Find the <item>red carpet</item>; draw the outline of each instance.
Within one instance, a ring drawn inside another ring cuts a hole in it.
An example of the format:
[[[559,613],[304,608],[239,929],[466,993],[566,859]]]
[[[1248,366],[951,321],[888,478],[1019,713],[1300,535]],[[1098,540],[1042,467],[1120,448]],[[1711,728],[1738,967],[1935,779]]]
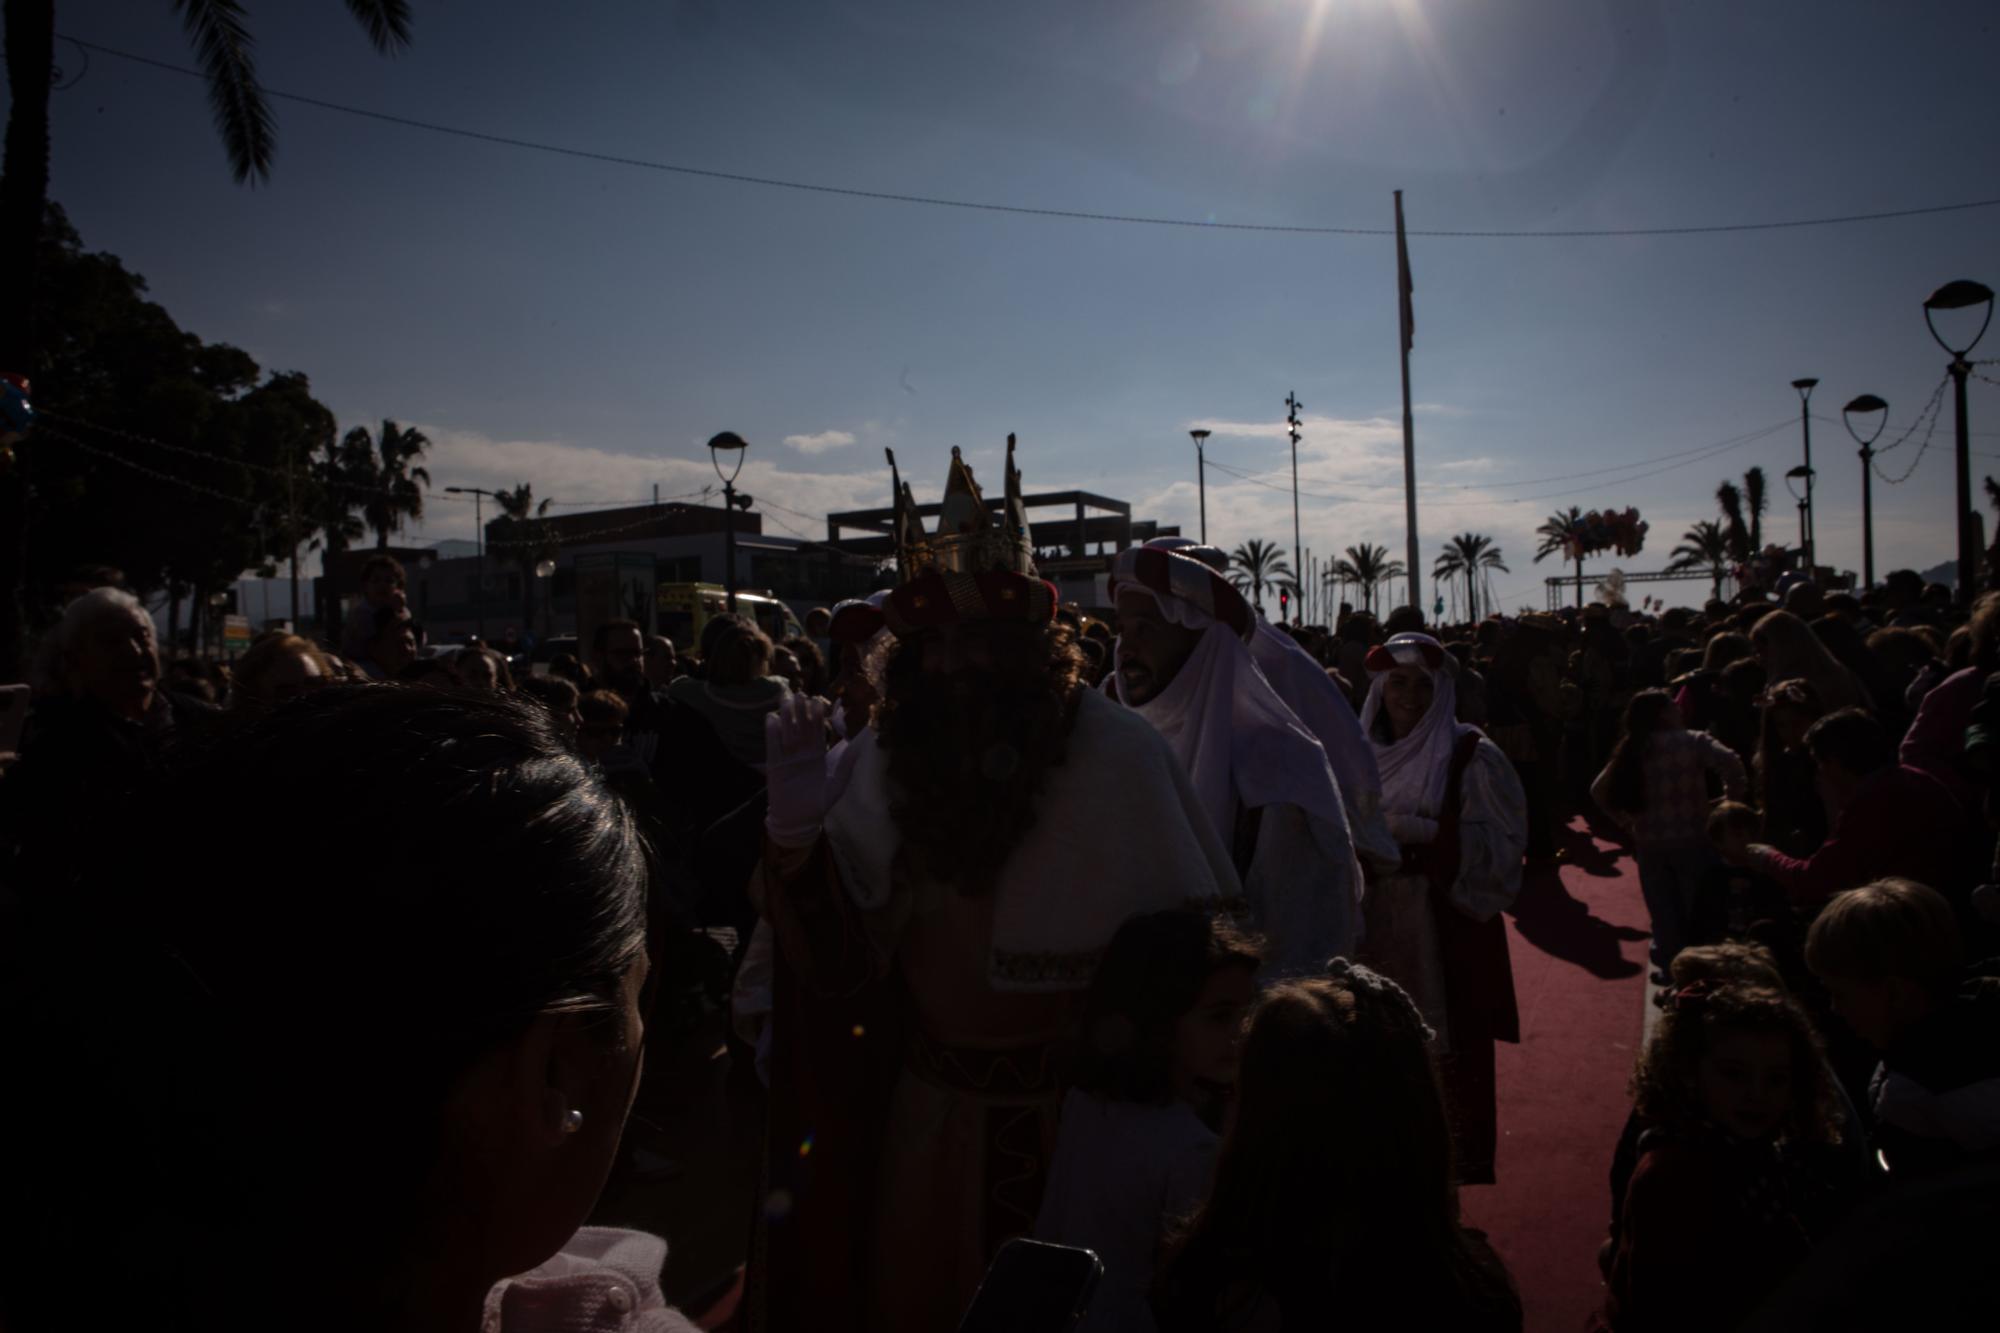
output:
[[[1529,870],[1508,927],[1523,1038],[1519,1045],[1499,1045],[1497,1057],[1499,1143],[1495,1185],[1466,1189],[1462,1203],[1468,1223],[1486,1230],[1521,1289],[1528,1331],[1575,1333],[1602,1298],[1595,1254],[1607,1231],[1609,1161],[1629,1108],[1625,1088],[1641,1031],[1648,921],[1631,857],[1589,834],[1580,819],[1567,832],[1561,870]]]

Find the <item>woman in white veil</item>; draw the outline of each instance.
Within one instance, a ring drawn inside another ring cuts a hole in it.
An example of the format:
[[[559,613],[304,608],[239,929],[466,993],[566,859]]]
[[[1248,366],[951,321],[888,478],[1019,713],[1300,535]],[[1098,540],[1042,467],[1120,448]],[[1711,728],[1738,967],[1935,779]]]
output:
[[[1494,1042],[1520,1040],[1504,924],[1498,915],[1518,894],[1526,839],[1526,800],[1511,761],[1476,728],[1455,722],[1455,682],[1450,657],[1436,640],[1424,634],[1398,634],[1367,655],[1370,687],[1359,721],[1376,748],[1384,816],[1403,853],[1401,870],[1378,883],[1365,898],[1366,959],[1409,991],[1438,1035],[1439,1069],[1454,1126],[1459,1183],[1490,1183],[1494,1178],[1495,1115]]]

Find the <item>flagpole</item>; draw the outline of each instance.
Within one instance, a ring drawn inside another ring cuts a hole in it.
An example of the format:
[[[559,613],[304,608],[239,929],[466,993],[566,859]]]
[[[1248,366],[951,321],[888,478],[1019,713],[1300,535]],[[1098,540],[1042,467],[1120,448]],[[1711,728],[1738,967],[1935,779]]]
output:
[[[1414,322],[1412,299],[1413,288],[1409,268],[1401,190],[1395,190],[1394,195],[1398,268],[1401,370],[1406,501],[1406,544],[1409,605],[1421,609],[1421,577],[1416,504],[1413,420],[1411,402],[1409,356],[1413,340]]]

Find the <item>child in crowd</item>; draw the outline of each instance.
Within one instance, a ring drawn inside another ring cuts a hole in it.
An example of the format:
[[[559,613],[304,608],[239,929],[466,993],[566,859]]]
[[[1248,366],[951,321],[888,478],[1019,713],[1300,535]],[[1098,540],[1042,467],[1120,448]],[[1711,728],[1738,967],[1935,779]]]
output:
[[[1838,1142],[1839,1100],[1810,1019],[1791,998],[1769,985],[1702,979],[1675,988],[1632,1076],[1636,1112],[1644,1123],[1608,1269],[1608,1292],[1594,1327],[1622,1333],[1736,1327],[1806,1254],[1829,1225],[1840,1200],[1820,1149]],[[1737,959],[1730,970],[1767,980],[1768,960],[1753,970]]]
[[[601,768],[614,767],[630,709],[623,698],[610,690],[593,690],[580,696],[577,706],[579,724],[576,730],[576,744],[579,757]]]
[[[2000,976],[1963,973],[1959,925],[1948,901],[1929,886],[1889,877],[1833,897],[1812,925],[1806,944],[1806,963],[1829,989],[1837,1014],[1882,1057],[1869,1089],[1876,1147],[1883,1163],[1897,1176],[1947,1168],[2000,1147]]]
[[[1641,888],[1652,923],[1652,960],[1661,980],[1676,953],[1694,941],[1689,922],[1703,877],[1719,858],[1707,842],[1708,774],[1716,774],[1726,795],[1736,798],[1746,791],[1745,769],[1731,749],[1702,732],[1685,730],[1671,694],[1653,688],[1633,695],[1625,711],[1621,733],[1608,763],[1592,784],[1591,795],[1603,811],[1631,831],[1640,872]]]
[[[1757,943],[1727,942],[1687,948],[1677,956],[1671,969],[1673,988],[1657,992],[1653,1002],[1664,1010],[1673,1004],[1678,989],[1702,983],[1711,986],[1737,984],[1785,993],[1789,990],[1777,961],[1767,947]],[[1647,1125],[1635,1109],[1628,1119],[1615,1150],[1610,1174],[1611,1212],[1609,1237],[1599,1252],[1599,1262],[1607,1277],[1618,1245],[1625,1198],[1640,1155],[1640,1141]],[[1839,1103],[1840,1149],[1819,1153],[1840,1188],[1842,1200],[1869,1175],[1864,1130],[1857,1111],[1835,1081],[1834,1090]]]
[[[1462,1333],[1512,1333],[1522,1327],[1521,1304],[1504,1267],[1478,1233],[1460,1226],[1453,1180],[1452,1139],[1428,1046],[1432,1035],[1413,1002],[1392,980],[1337,958],[1330,977],[1281,983],[1260,1000],[1245,1037],[1232,1125],[1219,1152],[1214,1186],[1166,1264],[1154,1298],[1154,1316],[1167,1333],[1311,1329],[1450,1329]]]
[[[368,657],[370,643],[377,630],[379,613],[386,610],[407,611],[406,574],[402,565],[392,556],[377,554],[364,563],[361,575],[361,595],[349,608],[343,623],[341,650],[343,655],[352,658]]]
[[[1153,1330],[1148,1294],[1165,1235],[1197,1207],[1208,1187],[1220,1122],[1235,1080],[1238,1047],[1260,960],[1254,945],[1208,913],[1182,909],[1141,915],[1124,923],[1106,948],[1086,1000],[1073,1084],[1062,1107],[1059,1134],[1035,1233],[1042,1240],[1088,1248],[1098,1253],[1106,1272],[1082,1327],[1089,1330]]]
[[[1691,939],[1698,944],[1712,944],[1727,940],[1763,939],[1779,933],[1771,923],[1790,920],[1790,907],[1782,892],[1768,878],[1752,868],[1727,863],[1728,850],[1760,840],[1762,819],[1752,806],[1733,800],[1722,800],[1710,811],[1706,825],[1709,844],[1723,860],[1705,872],[1690,923]]]

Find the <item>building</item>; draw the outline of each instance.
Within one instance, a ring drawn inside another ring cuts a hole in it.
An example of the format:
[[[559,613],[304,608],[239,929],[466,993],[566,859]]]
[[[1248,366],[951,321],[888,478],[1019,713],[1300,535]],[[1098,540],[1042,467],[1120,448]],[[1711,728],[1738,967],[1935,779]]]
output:
[[[1060,600],[1096,613],[1110,612],[1107,579],[1116,553],[1160,536],[1180,536],[1179,526],[1164,526],[1152,520],[1133,520],[1129,502],[1075,490],[1022,496],[1028,515],[1038,572],[1057,586]],[[893,507],[830,514],[827,520],[828,542],[845,551],[880,559],[893,559]],[[937,502],[916,506],[918,517],[933,521],[943,508]],[[987,497],[996,525],[1000,522],[1004,497]],[[859,538],[846,536],[850,529],[871,534]]]
[[[496,640],[526,627],[536,638],[576,634],[579,624],[623,616],[653,627],[653,590],[666,583],[725,583],[728,538],[723,507],[673,502],[547,516],[525,531],[514,520],[496,519],[486,525],[483,553],[413,560],[397,551],[410,573],[409,605],[433,642],[456,642],[477,634]],[[801,618],[812,607],[866,594],[887,579],[880,558],[850,554],[831,545],[763,531],[763,516],[749,507],[734,516],[736,585],[743,590],[770,591],[788,603]]]

